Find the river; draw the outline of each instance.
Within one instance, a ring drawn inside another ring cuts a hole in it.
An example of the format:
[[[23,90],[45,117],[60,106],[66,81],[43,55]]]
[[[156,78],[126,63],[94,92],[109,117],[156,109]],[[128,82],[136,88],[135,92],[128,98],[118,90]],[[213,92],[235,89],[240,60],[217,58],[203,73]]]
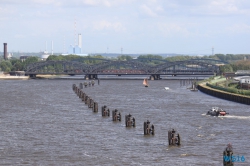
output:
[[[99,104],[99,113],[93,113],[77,96],[72,89],[72,84],[78,85],[84,80],[45,80],[40,80],[0,81],[0,165],[58,165],[62,166],[79,165],[98,165],[102,166],[137,165],[147,166],[156,165],[193,165],[222,165],[222,154],[225,147],[230,141],[234,149],[234,156],[244,156],[246,162],[238,162],[234,165],[250,165],[250,106],[213,97],[200,92],[191,92],[184,86],[180,87],[180,81],[176,80],[149,81],[149,87],[145,88],[142,84],[142,80],[101,80],[99,84],[82,90]],[[118,109],[122,115],[122,122],[112,122],[111,117],[102,118],[100,109],[101,105],[107,105],[111,110]],[[182,145],[178,147],[168,147],[168,132],[173,127],[182,137]],[[212,117],[204,114],[213,106],[218,106],[230,113],[227,117]],[[143,136],[143,123],[148,119],[155,127],[155,136]],[[124,117],[129,113],[135,117],[137,126],[133,128],[125,128]],[[169,91],[163,88],[170,87]]]

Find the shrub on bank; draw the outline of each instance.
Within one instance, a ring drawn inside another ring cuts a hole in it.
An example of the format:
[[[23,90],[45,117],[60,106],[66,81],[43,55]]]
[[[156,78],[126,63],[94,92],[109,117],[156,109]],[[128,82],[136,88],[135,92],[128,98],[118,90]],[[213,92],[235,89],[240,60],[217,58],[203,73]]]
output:
[[[239,90],[235,88],[231,87],[227,88],[214,85],[207,83],[206,84],[206,85],[214,89],[216,89],[227,92],[232,93],[239,94],[243,95],[250,96],[250,91],[244,90]]]

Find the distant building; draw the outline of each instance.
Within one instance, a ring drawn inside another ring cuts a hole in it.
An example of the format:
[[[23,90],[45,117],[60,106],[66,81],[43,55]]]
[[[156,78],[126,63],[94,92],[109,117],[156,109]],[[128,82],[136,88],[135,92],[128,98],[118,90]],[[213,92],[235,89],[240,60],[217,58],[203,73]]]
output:
[[[11,59],[13,55],[14,54],[9,53],[7,56],[7,59]]]
[[[250,88],[250,77],[246,78],[244,78],[239,81],[239,82],[241,89],[245,89],[249,90]]]
[[[74,48],[71,44],[68,50],[68,54],[81,54],[82,50],[82,38],[81,34],[78,34],[78,45],[75,45]]]
[[[51,55],[47,54],[42,54],[40,57],[41,60],[46,61],[46,59]]]
[[[20,59],[22,62],[26,60],[29,56],[20,56]]]

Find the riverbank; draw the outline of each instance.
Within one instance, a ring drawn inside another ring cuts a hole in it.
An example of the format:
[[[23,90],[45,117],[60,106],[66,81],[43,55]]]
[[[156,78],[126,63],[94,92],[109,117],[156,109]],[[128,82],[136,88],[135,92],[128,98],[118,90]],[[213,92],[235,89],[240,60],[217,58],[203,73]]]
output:
[[[64,76],[68,76],[66,75],[36,75],[36,78],[39,79],[54,79],[59,78]]]
[[[4,75],[0,75],[0,80],[28,80],[29,78],[29,76],[14,76],[6,75],[2,74]]]
[[[220,79],[216,78],[218,79],[211,80],[211,79],[206,81],[208,82],[204,82],[198,84],[198,89],[202,92],[211,95],[215,97],[221,98],[223,99],[232,101],[244,104],[246,104],[250,105],[250,96],[243,95],[234,93],[228,92],[221,90],[213,88],[210,86],[208,86],[209,82],[212,83],[210,82],[217,83],[221,81],[219,80],[225,80],[222,78]]]

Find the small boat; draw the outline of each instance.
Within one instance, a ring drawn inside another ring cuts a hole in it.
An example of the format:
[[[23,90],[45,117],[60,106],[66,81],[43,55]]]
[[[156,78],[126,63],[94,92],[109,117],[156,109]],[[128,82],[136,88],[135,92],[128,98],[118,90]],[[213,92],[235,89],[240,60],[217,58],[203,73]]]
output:
[[[148,84],[148,79],[146,77],[143,81],[143,85],[145,85],[145,87],[146,87],[150,86]]]
[[[212,107],[212,109],[206,113],[208,114],[206,115],[217,116],[225,116],[225,115],[230,113],[225,113],[227,112],[218,107]]]
[[[164,90],[169,90],[171,88],[167,87],[163,87],[166,89]]]

